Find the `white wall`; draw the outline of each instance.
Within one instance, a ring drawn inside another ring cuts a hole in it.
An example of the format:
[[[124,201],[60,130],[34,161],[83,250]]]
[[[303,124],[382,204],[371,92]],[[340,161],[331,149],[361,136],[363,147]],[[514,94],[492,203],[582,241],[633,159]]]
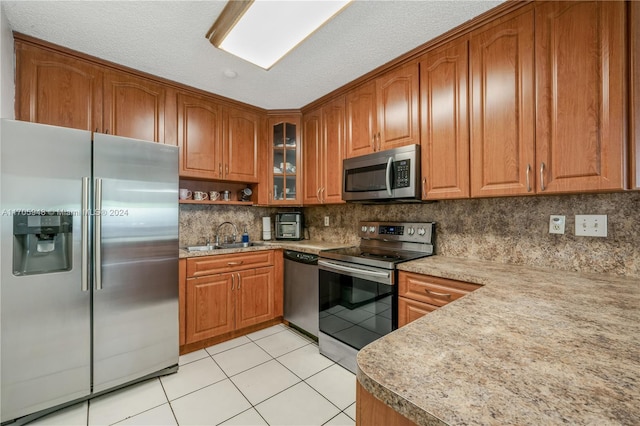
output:
[[[14,76],[15,72],[14,59],[14,41],[11,29],[8,21],[4,12],[4,4],[0,1],[0,118],[15,118],[14,103],[15,93]]]

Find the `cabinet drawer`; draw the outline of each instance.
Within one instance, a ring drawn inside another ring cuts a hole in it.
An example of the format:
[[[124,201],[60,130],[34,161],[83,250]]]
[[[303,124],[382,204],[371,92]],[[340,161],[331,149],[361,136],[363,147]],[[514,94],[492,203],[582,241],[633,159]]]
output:
[[[232,254],[208,256],[193,258],[187,260],[187,277],[195,277],[214,274],[260,267],[271,266],[274,264],[274,254],[273,250],[266,250],[247,253],[236,253]]]
[[[403,297],[398,297],[398,327],[401,327],[439,308],[436,306],[421,302],[416,301]]]
[[[438,306],[443,306],[475,290],[481,286],[474,284],[430,276],[400,271],[399,276],[399,286],[398,291],[400,296]]]

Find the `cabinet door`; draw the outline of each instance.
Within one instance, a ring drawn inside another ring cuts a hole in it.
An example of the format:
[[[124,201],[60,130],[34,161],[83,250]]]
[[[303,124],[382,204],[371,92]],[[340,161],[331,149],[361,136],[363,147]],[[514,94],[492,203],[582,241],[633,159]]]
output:
[[[164,124],[165,90],[162,85],[149,80],[123,73],[112,71],[106,71],[104,77],[104,132],[120,136],[164,143]]]
[[[304,188],[303,204],[308,205],[321,204],[320,192],[322,185],[322,148],[321,119],[321,108],[303,115],[303,141],[304,145],[303,158]]]
[[[533,194],[534,185],[534,133],[535,113],[534,79],[533,12],[528,7],[525,13],[518,11],[519,15],[477,30],[471,34],[470,47],[472,97],[471,108],[471,192],[472,197]]]
[[[269,202],[273,205],[299,205],[303,196],[300,177],[304,169],[300,167],[301,147],[299,135],[300,131],[300,116],[283,116],[281,117],[270,117],[269,122],[269,130],[270,160],[266,166],[271,168],[269,175],[270,191]]]
[[[419,96],[418,67],[417,63],[410,63],[389,72],[376,80],[377,122],[378,133],[376,136],[378,140],[377,150],[383,150],[406,145],[420,143],[419,136],[419,117],[418,102]]]
[[[187,288],[186,271],[186,259],[179,259],[179,345],[181,346],[186,343],[186,297],[187,293],[186,286]]]
[[[420,60],[421,121],[422,125],[421,140],[423,199],[448,199],[469,197],[469,126],[467,105],[468,71],[468,41],[466,36],[463,40],[428,53]]]
[[[345,138],[345,102],[344,97],[339,97],[322,108],[322,133],[323,137],[322,158],[322,171],[323,181],[320,195],[323,203],[343,203],[342,196],[343,174],[343,169],[342,164],[344,156]]]
[[[370,153],[374,151],[374,145],[377,128],[376,120],[377,116],[376,99],[376,90],[375,83],[371,82],[355,89],[346,95],[346,118],[347,134],[346,141],[347,145],[345,154],[347,158]]]
[[[259,127],[260,120],[257,114],[248,111],[232,108],[227,108],[225,114],[225,135],[223,147],[224,151],[224,176],[225,180],[244,182],[258,182],[258,169],[257,165],[258,153],[258,147]]]
[[[17,41],[15,45],[16,53],[16,119],[20,120],[93,131],[102,129],[102,72],[100,68],[83,61],[42,49]]]
[[[401,327],[439,308],[436,306],[421,302],[416,301],[403,297],[398,297],[398,327]]]
[[[222,123],[221,112],[218,105],[207,99],[179,93],[177,97],[178,111],[178,144],[180,148],[180,166],[179,170],[180,176],[187,177],[218,179],[222,178],[222,160],[220,142],[222,134],[221,127]]]
[[[234,329],[234,303],[232,289],[232,281],[236,278],[230,273],[187,279],[186,334],[186,343],[188,344],[229,332]]]
[[[269,267],[251,270],[247,270],[235,273],[237,277],[236,284],[236,328],[239,329],[266,321],[274,318],[274,284],[275,280],[273,267]]]
[[[542,169],[536,189],[540,192],[575,192],[620,189],[625,187],[625,158],[624,153],[625,133],[625,34],[625,2],[586,2],[548,2],[536,6],[536,55],[537,101],[536,151],[537,167]]]

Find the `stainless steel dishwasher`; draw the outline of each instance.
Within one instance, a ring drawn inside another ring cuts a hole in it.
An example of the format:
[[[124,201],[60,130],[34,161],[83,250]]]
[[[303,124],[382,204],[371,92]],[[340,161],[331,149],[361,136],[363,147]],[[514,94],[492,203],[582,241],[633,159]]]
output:
[[[317,255],[288,250],[284,250],[284,318],[292,326],[317,339],[319,331],[319,318],[318,303],[319,298],[318,277],[318,259]]]

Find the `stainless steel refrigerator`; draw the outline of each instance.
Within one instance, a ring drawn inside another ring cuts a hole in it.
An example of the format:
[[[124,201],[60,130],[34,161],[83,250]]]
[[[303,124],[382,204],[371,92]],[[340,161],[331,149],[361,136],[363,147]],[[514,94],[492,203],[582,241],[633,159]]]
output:
[[[177,371],[179,345],[178,330],[178,147],[77,130],[9,120],[0,120],[0,147],[1,279],[0,283],[1,359],[1,419],[2,423],[19,418],[23,422],[53,408],[71,404],[142,379]]]

